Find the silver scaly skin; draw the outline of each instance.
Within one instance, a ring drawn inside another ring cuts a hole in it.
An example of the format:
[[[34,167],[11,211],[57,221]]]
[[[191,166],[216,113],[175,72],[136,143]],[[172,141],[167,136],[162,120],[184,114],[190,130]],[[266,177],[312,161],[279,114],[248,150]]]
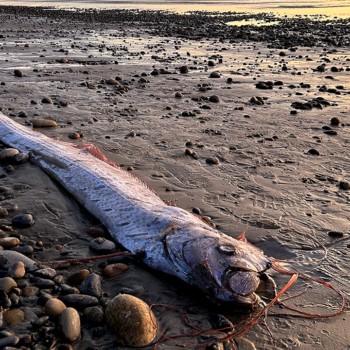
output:
[[[111,166],[97,159],[86,151],[78,149],[66,143],[53,140],[40,133],[34,131],[30,128],[17,123],[0,113],[0,141],[23,152],[30,153],[36,164],[57,181],[80,203],[108,229],[113,239],[134,254],[140,253],[143,262],[152,268],[175,276],[201,289],[212,300],[237,303],[253,308],[259,299],[254,293],[259,284],[259,275],[271,266],[270,259],[263,252],[249,244],[230,237],[212,228],[190,213],[180,208],[166,205],[157,195],[139,180],[125,171]]]

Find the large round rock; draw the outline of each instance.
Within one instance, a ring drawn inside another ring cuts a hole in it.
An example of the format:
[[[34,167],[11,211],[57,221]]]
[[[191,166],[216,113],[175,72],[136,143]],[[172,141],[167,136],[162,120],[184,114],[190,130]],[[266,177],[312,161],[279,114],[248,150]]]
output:
[[[77,311],[73,308],[67,308],[62,311],[59,321],[59,323],[58,327],[61,335],[64,340],[69,342],[73,342],[77,341],[80,337],[80,317]]]
[[[156,324],[156,319],[152,311],[149,310],[149,306],[141,300],[131,295],[119,294],[109,303],[106,309],[105,314],[107,322],[109,325],[115,332],[118,337],[118,342],[124,345],[131,346],[144,346],[150,343],[156,335],[157,331],[151,320],[150,311],[154,323]]]
[[[13,225],[18,227],[21,228],[25,228],[30,227],[34,225],[34,220],[32,216],[33,215],[27,214],[22,214],[24,215],[20,215],[13,217],[12,222]]]

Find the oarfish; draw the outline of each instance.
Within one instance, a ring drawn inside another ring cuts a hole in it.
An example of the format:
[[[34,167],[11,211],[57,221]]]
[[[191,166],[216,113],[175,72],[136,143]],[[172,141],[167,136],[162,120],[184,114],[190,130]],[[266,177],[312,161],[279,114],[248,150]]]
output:
[[[260,282],[259,275],[271,266],[271,261],[261,250],[247,243],[243,236],[241,240],[230,237],[211,227],[192,214],[178,207],[167,205],[149,188],[139,179],[122,169],[97,159],[86,150],[77,148],[67,143],[51,139],[27,126],[20,125],[0,113],[0,141],[19,150],[30,154],[33,161],[60,184],[108,229],[113,239],[134,254],[139,254],[143,262],[151,268],[173,275],[200,289],[212,300],[236,303],[252,307],[258,303],[259,297],[254,293]]]

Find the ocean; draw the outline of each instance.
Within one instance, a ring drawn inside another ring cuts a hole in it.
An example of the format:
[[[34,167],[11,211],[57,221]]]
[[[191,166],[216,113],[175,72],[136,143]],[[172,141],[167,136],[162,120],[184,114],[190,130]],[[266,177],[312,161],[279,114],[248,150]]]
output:
[[[52,6],[60,8],[74,7],[83,8],[133,9],[169,10],[178,12],[195,11],[218,11],[222,12],[226,11],[247,12],[257,13],[258,12],[271,12],[280,16],[312,16],[321,14],[332,18],[336,17],[339,18],[350,17],[350,0],[303,0],[299,1],[263,0],[259,1],[253,0],[229,0],[225,1],[201,0],[191,0],[187,1],[179,0],[167,0],[163,1],[157,0],[102,0],[97,2],[92,0],[63,0],[59,2],[47,0],[35,1],[11,0],[1,0],[2,5]]]

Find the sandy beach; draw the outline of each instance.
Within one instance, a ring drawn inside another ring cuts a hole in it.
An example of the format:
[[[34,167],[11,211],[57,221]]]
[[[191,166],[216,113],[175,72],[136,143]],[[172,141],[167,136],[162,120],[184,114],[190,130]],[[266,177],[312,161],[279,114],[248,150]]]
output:
[[[301,271],[319,280],[330,283],[349,300],[349,202],[350,68],[348,19],[278,18],[272,14],[225,13],[220,14],[196,12],[186,15],[156,11],[107,10],[103,11],[70,11],[45,8],[0,6],[0,111],[19,123],[30,127],[36,119],[55,120],[57,127],[36,129],[63,142],[89,143],[98,146],[106,156],[147,183],[165,201],[175,201],[177,206],[209,218],[221,232],[235,238],[245,230],[247,240],[273,258],[309,261],[323,258],[322,245],[329,247],[327,258],[321,263],[305,263],[294,265]],[[35,261],[51,261],[95,256],[88,246],[93,239],[86,231],[100,222],[83,208],[59,185],[32,163],[12,164],[14,171],[8,171],[9,161],[2,161],[0,169],[0,207],[7,209],[17,205],[18,209],[0,219],[0,225],[11,226],[12,216],[31,213],[35,221],[34,226],[5,234],[20,239],[19,247]],[[118,293],[128,291],[148,304],[161,303],[180,310],[192,304],[205,307],[191,311],[191,320],[204,329],[210,329],[209,314],[222,314],[233,322],[237,316],[212,304],[194,288],[172,277],[150,270],[132,258],[117,259],[128,265],[129,270],[113,278],[102,278],[103,306]],[[279,349],[347,349],[350,343],[348,315],[344,313],[328,319],[312,319],[268,316],[266,320]],[[21,339],[16,346],[22,349],[50,349],[62,342],[56,334],[54,321],[45,326],[48,330],[33,329],[31,323],[45,315],[38,299],[44,292],[59,298],[63,293],[58,281],[53,289],[38,289],[28,296],[21,295],[9,310],[20,309],[25,317],[17,324],[4,320],[0,332],[2,339],[7,331]],[[307,293],[288,301],[288,305],[310,313],[327,314],[335,312],[341,303],[339,295],[322,285],[300,278],[285,296],[297,294],[309,286]],[[97,327],[85,320],[81,311],[81,340],[71,345],[74,349],[128,349],[116,343],[115,333],[105,323]],[[259,325],[234,342],[237,350],[273,349],[273,343],[264,325]],[[168,335],[191,333],[175,312],[159,307],[154,309],[160,329]],[[97,260],[57,271],[64,281],[75,272],[86,268],[103,277],[104,260]],[[226,26],[227,22],[250,19],[278,24],[259,26]],[[290,277],[268,270],[280,291]],[[36,283],[35,277],[28,271],[21,282],[26,288]],[[179,346],[165,341],[158,349],[173,349]],[[203,343],[209,340],[203,336],[190,341]],[[3,188],[11,189],[11,196],[5,196]],[[271,312],[281,312],[282,307],[275,306]],[[71,133],[78,133],[79,139],[69,138]],[[234,348],[225,343],[225,350]]]

